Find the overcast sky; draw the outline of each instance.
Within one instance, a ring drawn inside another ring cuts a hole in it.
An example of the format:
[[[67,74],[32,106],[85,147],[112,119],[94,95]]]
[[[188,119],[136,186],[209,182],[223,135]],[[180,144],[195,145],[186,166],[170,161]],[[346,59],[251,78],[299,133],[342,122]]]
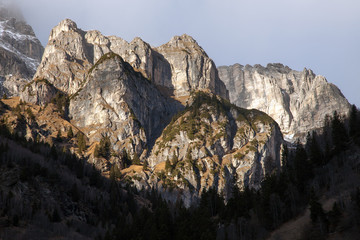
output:
[[[263,64],[280,62],[296,70],[301,70],[305,67],[311,69],[317,74],[323,75],[331,82],[337,85],[350,102],[360,106],[360,0],[354,0],[176,0],[14,0],[18,2],[28,23],[33,27],[38,37],[45,47],[51,29],[64,19],[69,18],[75,21],[80,29],[84,30],[97,29],[105,35],[116,35],[130,42],[136,35],[153,46],[158,46],[169,41],[172,36],[186,33],[194,37],[218,66],[237,63],[244,64]]]

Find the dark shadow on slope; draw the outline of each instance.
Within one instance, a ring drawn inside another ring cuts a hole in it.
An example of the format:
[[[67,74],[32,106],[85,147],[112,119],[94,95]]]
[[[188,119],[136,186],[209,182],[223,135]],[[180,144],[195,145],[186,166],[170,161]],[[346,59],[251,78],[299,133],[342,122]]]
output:
[[[0,239],[31,239],[50,238],[62,236],[67,239],[103,239],[110,228],[106,227],[114,224],[118,226],[129,224],[132,218],[147,200],[138,201],[141,197],[136,190],[127,185],[116,182],[114,178],[104,178],[97,169],[83,157],[79,158],[76,155],[45,143],[28,140],[13,133],[1,122],[0,127],[0,179],[0,203],[2,207],[0,211]]]

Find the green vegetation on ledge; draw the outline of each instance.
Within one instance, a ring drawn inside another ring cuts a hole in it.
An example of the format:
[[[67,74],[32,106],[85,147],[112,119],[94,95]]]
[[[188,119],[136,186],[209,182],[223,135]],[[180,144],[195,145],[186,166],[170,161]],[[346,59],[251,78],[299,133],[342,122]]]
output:
[[[89,74],[97,67],[102,63],[107,60],[109,59],[113,59],[113,58],[117,57],[122,60],[122,58],[117,54],[113,52],[109,52],[109,53],[104,54],[88,71],[88,75]]]
[[[189,139],[192,140],[198,139],[202,141],[205,141],[207,137],[212,137],[211,141],[213,141],[226,136],[226,130],[229,125],[228,118],[232,109],[236,111],[238,115],[237,116],[236,121],[245,122],[255,131],[257,131],[256,123],[261,122],[264,124],[276,124],[274,120],[266,114],[257,110],[249,110],[238,107],[230,103],[230,102],[215,95],[211,95],[207,93],[199,91],[199,92],[192,93],[192,103],[186,107],[183,111],[175,115],[170,123],[163,132],[162,137],[162,141],[159,148],[163,148],[167,143],[172,141],[182,131],[186,132]],[[218,126],[216,134],[211,124],[214,120],[212,116],[216,116]]]
[[[28,83],[23,87],[22,92],[23,92],[28,88],[34,83],[36,82],[37,83],[44,83],[44,84],[49,86],[53,85],[46,79],[42,78],[41,79],[37,79],[33,80]]]

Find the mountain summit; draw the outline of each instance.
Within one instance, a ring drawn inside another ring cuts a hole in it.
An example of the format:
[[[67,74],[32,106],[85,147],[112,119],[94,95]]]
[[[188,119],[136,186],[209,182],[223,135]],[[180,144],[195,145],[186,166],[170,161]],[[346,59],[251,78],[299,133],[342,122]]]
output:
[[[65,19],[51,31],[48,44],[45,49],[44,56],[35,76],[38,79],[46,79],[61,91],[72,94],[79,90],[84,81],[86,81],[87,71],[105,54],[111,52],[119,55],[135,69],[152,82],[159,87],[164,94],[180,100],[181,97],[189,96],[191,91],[202,89],[208,90],[225,98],[229,97],[225,86],[219,79],[216,67],[212,60],[208,57],[204,50],[191,37],[184,35],[180,37],[175,37],[168,43],[154,49],[140,38],[136,38],[130,43],[116,36],[104,36],[97,30],[85,31],[78,28],[75,22],[69,19]]]

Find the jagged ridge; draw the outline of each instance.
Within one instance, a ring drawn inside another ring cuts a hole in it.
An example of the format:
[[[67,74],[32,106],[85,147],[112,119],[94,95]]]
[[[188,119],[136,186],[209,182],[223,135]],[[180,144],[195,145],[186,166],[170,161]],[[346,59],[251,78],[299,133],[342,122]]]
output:
[[[44,55],[35,77],[48,79],[53,85],[62,91],[71,94],[75,93],[80,87],[81,83],[86,79],[88,70],[105,54],[109,52],[113,52],[119,55],[137,71],[141,72],[144,76],[160,87],[164,93],[170,96],[173,95],[177,98],[188,96],[192,90],[203,89],[208,89],[212,92],[220,95],[225,98],[228,98],[228,94],[224,84],[219,79],[215,65],[212,61],[195,41],[191,37],[184,35],[180,37],[173,38],[170,42],[158,48],[151,48],[149,44],[138,38],[129,43],[118,37],[112,36],[108,37],[104,36],[98,31],[84,31],[78,28],[75,22],[66,19],[53,29],[50,35],[48,44],[45,49]],[[184,59],[187,64],[183,65]]]
[[[249,109],[254,108],[265,112],[277,121],[285,137],[290,141],[294,141],[298,138],[303,140],[308,132],[319,129],[324,126],[324,120],[326,115],[331,116],[335,110],[342,114],[347,115],[350,109],[350,105],[339,89],[335,85],[328,83],[323,76],[315,75],[311,70],[305,69],[302,72],[293,70],[288,67],[281,64],[269,64],[265,67],[258,65],[253,66],[247,65],[245,67],[239,64],[229,66],[222,66],[218,68],[220,77],[224,82],[230,91],[230,101],[238,106]]]

